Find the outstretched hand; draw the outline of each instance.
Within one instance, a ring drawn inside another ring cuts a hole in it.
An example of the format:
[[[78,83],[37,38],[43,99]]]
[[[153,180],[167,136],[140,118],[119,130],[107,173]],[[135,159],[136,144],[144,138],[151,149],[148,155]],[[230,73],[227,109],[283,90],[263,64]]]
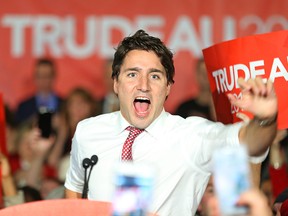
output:
[[[36,158],[44,158],[54,143],[55,142],[55,138],[52,134],[49,138],[45,138],[41,137],[41,133],[39,129],[37,128],[33,128],[30,135],[31,143],[31,147],[34,152]]]
[[[8,160],[6,156],[2,153],[0,153],[0,158],[1,170],[2,178],[5,178],[11,176],[11,168]]]
[[[254,115],[263,119],[273,117],[277,114],[278,107],[277,98],[272,81],[268,80],[265,84],[262,79],[258,77],[254,79],[250,79],[246,81],[242,78],[238,78],[238,83],[241,89],[242,94],[242,98],[236,98],[233,94],[228,94],[228,99],[230,100],[231,104],[236,106],[246,111],[250,112]]]

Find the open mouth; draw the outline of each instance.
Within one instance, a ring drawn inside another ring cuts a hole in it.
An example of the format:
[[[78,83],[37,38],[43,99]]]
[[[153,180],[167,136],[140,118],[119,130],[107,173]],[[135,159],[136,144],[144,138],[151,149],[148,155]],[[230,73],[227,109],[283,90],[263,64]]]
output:
[[[146,113],[149,109],[149,107],[151,103],[149,98],[145,97],[136,97],[134,101],[134,106],[136,110],[136,112],[140,114],[142,113]]]

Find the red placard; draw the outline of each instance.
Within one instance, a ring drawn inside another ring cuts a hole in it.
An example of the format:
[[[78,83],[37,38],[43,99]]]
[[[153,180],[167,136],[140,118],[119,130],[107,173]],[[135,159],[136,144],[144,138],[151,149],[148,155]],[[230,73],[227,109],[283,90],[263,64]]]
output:
[[[269,79],[273,81],[278,99],[279,114],[278,127],[280,129],[284,129],[288,127],[288,102],[287,98],[288,86],[288,31],[280,31],[272,33],[262,34],[244,37],[221,43],[215,45],[203,50],[204,58],[209,75],[210,85],[213,96],[214,103],[218,120],[224,123],[230,123],[240,121],[236,116],[236,112],[244,112],[235,107],[230,105],[227,97],[227,93],[231,93],[241,98],[241,93],[237,81],[238,77],[242,77],[246,79],[258,77],[262,77],[264,79]],[[252,115],[246,112],[245,113],[250,116]]]

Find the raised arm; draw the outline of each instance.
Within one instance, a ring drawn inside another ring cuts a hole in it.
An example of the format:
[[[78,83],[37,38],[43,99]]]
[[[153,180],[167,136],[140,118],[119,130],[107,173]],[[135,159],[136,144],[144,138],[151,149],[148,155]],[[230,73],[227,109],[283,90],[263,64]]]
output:
[[[247,144],[250,155],[254,156],[264,153],[271,144],[275,137],[277,128],[277,122],[278,106],[277,99],[274,88],[273,83],[270,81],[264,83],[261,78],[250,79],[247,81],[239,77],[238,83],[242,91],[242,99],[237,98],[231,94],[227,95],[232,105],[238,106],[241,109],[251,112],[254,116],[254,118],[241,128],[239,134],[239,139],[242,144]]]

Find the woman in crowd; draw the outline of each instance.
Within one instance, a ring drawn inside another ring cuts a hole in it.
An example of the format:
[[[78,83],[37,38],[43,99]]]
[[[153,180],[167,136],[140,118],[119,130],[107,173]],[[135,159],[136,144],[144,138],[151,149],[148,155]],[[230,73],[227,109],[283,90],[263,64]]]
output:
[[[59,169],[58,164],[61,164],[61,160],[65,160],[65,156],[66,156],[70,153],[71,145],[71,141],[73,137],[78,122],[84,119],[98,114],[96,102],[92,96],[89,91],[88,91],[83,88],[76,88],[71,91],[67,97],[62,110],[59,116],[56,132],[57,136],[56,141],[48,158],[48,163],[55,168]],[[61,171],[60,176],[60,180],[64,180],[63,177],[65,171]]]

